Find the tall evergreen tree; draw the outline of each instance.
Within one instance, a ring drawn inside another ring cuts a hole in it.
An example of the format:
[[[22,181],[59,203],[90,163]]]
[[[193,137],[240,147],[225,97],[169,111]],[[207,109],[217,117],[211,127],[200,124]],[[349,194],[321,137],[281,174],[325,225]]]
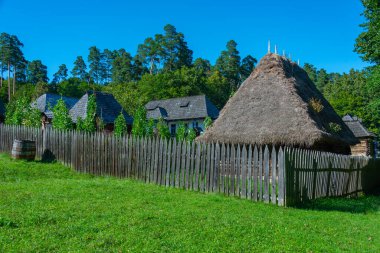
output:
[[[112,74],[113,61],[114,61],[117,51],[113,51],[106,49],[105,48],[102,54],[102,64],[104,69],[102,78],[104,81],[104,83],[109,83],[111,82]]]
[[[362,0],[362,3],[365,9],[364,10],[363,15],[366,19],[365,23],[361,24],[361,26],[365,30],[356,38],[355,51],[360,54],[363,60],[371,62],[371,63],[380,64],[380,32],[379,34],[380,28],[380,4],[379,0]]]
[[[303,68],[307,73],[310,79],[315,83],[317,82],[317,71],[316,66],[315,68],[312,64],[306,63],[305,63],[303,67]]]
[[[226,46],[226,50],[222,51],[221,54],[217,60],[215,65],[215,69],[220,72],[222,76],[226,77],[229,82],[230,82],[231,90],[236,90],[240,83],[240,57],[239,52],[237,49],[237,43],[233,40],[229,40],[231,41],[228,41]]]
[[[241,81],[243,81],[246,79],[247,79],[254,69],[257,62],[257,59],[251,56],[252,55],[247,55],[246,57],[242,59],[241,68],[240,66]]]
[[[161,47],[162,45],[161,56],[164,70],[172,71],[180,68],[183,66],[190,66],[192,62],[192,56],[193,52],[188,48],[187,43],[184,39],[184,35],[176,31],[176,28],[172,25],[169,24],[164,27],[165,32],[162,38]]]
[[[33,83],[31,84],[36,84],[39,82],[44,82],[44,83],[48,82],[47,71],[47,67],[40,61],[42,60],[34,60],[30,62],[27,67],[27,76],[28,82]]]
[[[112,63],[112,81],[115,83],[126,83],[132,80],[133,76],[132,62],[132,58],[130,54],[123,49],[114,52],[114,59]]]
[[[203,72],[204,73],[209,73],[211,70],[211,64],[208,60],[200,58],[198,58],[194,61],[193,66],[194,68]]]
[[[176,31],[176,28],[172,25],[169,24],[164,27],[164,34],[156,34],[153,39],[150,37],[145,40],[144,43],[138,46],[138,54],[140,61],[147,65],[149,70],[150,74],[157,73],[161,68],[165,71],[173,71],[179,69],[184,66],[189,67],[192,63],[192,58],[193,52],[188,47],[187,43],[184,38],[184,34]]]
[[[13,76],[14,82],[18,82],[25,83],[27,80],[26,75],[27,77],[27,69],[28,61],[24,59],[21,60],[16,63],[14,71],[14,78]],[[15,85],[12,87],[16,88]]]
[[[133,62],[131,68],[132,75],[132,79],[133,81],[137,81],[141,79],[141,78],[144,74],[149,72],[147,68],[146,68],[138,55],[135,55],[133,58]]]
[[[0,45],[1,67],[0,65],[1,71],[1,75],[0,86],[2,86],[2,72],[4,68],[4,65],[6,65],[8,70],[8,99],[10,102],[11,94],[15,94],[16,88],[16,80],[18,71],[17,68],[21,63],[25,62],[25,58],[21,49],[23,45],[15,35],[11,35],[6,33],[0,33]],[[13,93],[11,87],[11,70],[13,73]]]
[[[150,37],[146,39],[145,39],[144,43],[139,45],[137,54],[139,61],[148,66],[149,72],[151,74],[156,73],[159,67],[160,61],[160,57],[162,49],[160,45],[160,41],[162,40],[162,35],[157,34],[154,39]]]
[[[88,78],[87,67],[84,61],[82,56],[78,56],[75,61],[74,64],[74,66],[71,72],[71,73],[73,76],[74,77],[80,78],[83,81],[87,81]]]
[[[317,80],[315,84],[319,91],[323,92],[324,88],[329,82],[329,76],[326,71],[326,70],[322,68],[323,69],[318,70],[317,73]]]
[[[68,75],[68,70],[65,64],[61,64],[63,65],[60,65],[58,70],[53,76],[53,80],[52,82],[56,84],[58,83],[66,80]]]
[[[90,67],[89,74],[91,78],[96,84],[100,84],[104,83],[106,70],[104,64],[104,54],[102,54],[100,50],[95,46],[89,48],[89,52],[88,61],[90,65],[88,66]]]

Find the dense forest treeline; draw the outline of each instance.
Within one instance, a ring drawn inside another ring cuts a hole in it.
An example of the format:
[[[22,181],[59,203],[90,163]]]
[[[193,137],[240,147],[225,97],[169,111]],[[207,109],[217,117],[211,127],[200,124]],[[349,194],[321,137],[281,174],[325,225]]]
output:
[[[93,89],[112,93],[127,111],[133,115],[137,107],[151,100],[201,94],[205,94],[221,109],[231,95],[250,74],[257,63],[257,59],[250,55],[241,58],[236,41],[228,41],[224,49],[213,65],[209,60],[201,58],[193,59],[193,52],[188,46],[183,33],[177,31],[173,25],[165,25],[162,34],[157,34],[144,40],[142,44],[138,45],[136,54],[132,55],[124,49],[113,50],[105,49],[100,49],[95,46],[90,47],[87,56],[76,56],[72,70],[68,69],[65,64],[60,65],[49,82],[46,66],[39,60],[26,60],[22,51],[23,43],[14,35],[0,33],[0,96],[3,101],[11,103],[21,97],[31,100],[46,92],[58,93],[64,96],[79,97],[83,95],[86,90]],[[324,69],[318,69],[306,62],[303,66],[318,88],[341,116],[348,113],[360,117],[368,128],[375,133],[380,134],[380,36],[378,32],[380,28],[380,8],[376,0],[363,0],[366,23],[362,24],[363,31],[356,40],[355,49],[365,61],[372,63],[371,67],[360,71],[352,69],[347,73],[329,73]]]

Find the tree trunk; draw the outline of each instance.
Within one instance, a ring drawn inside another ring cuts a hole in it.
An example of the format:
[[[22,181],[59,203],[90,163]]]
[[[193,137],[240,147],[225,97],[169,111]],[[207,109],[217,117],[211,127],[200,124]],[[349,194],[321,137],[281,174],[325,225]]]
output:
[[[150,67],[149,70],[151,76],[153,73],[153,63],[154,65],[153,59],[151,59],[150,63]]]
[[[14,66],[13,75],[13,95],[15,95],[16,85],[16,66]]]
[[[10,102],[11,98],[11,91],[10,76],[10,62],[8,62],[8,81],[7,79],[8,87],[8,102]]]

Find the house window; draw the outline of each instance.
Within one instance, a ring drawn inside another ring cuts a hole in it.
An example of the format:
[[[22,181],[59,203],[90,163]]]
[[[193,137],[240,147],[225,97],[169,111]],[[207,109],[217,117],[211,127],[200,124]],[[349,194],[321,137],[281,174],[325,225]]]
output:
[[[197,121],[194,121],[193,124],[193,128],[198,128],[198,126],[199,126]]]
[[[171,135],[175,135],[176,131],[176,124],[172,124],[170,130],[171,131]]]

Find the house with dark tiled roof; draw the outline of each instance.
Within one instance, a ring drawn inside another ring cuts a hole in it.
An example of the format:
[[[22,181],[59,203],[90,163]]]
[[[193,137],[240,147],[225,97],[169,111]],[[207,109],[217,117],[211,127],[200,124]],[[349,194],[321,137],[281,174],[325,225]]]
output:
[[[122,107],[117,101],[112,94],[96,91],[89,91],[81,97],[77,103],[73,106],[69,112],[72,119],[75,124],[79,118],[85,119],[87,114],[87,107],[89,99],[89,96],[94,95],[96,103],[96,116],[98,127],[100,121],[105,124],[105,131],[113,131],[114,126],[114,122],[121,112],[122,112],[126,121],[128,128],[131,129],[133,119]]]
[[[6,109],[4,104],[0,98],[0,123],[3,123],[5,119],[5,115]]]
[[[199,132],[204,130],[203,122],[207,116],[214,120],[219,116],[219,111],[213,103],[204,95],[199,95],[197,96],[192,96],[168,99],[151,101],[146,104],[145,107],[147,111],[147,118],[150,119],[158,120],[161,118],[165,120],[168,125],[172,135],[174,135],[177,127],[180,122],[184,122],[185,126],[195,128]]]
[[[351,154],[353,155],[370,156],[374,156],[374,140],[376,136],[372,133],[366,129],[366,128],[363,124],[361,119],[355,116],[347,115],[345,115],[342,119],[355,136],[358,140],[359,138],[360,143],[351,146]]]
[[[68,110],[69,110],[77,103],[78,99],[70,97],[67,97],[55,94],[46,93],[37,98],[34,102],[31,103],[31,107],[36,108],[41,112],[42,116],[42,120],[43,126],[45,126],[51,124],[52,120],[54,117],[52,109],[53,109],[56,104],[57,104],[58,100],[62,98],[65,103]]]

